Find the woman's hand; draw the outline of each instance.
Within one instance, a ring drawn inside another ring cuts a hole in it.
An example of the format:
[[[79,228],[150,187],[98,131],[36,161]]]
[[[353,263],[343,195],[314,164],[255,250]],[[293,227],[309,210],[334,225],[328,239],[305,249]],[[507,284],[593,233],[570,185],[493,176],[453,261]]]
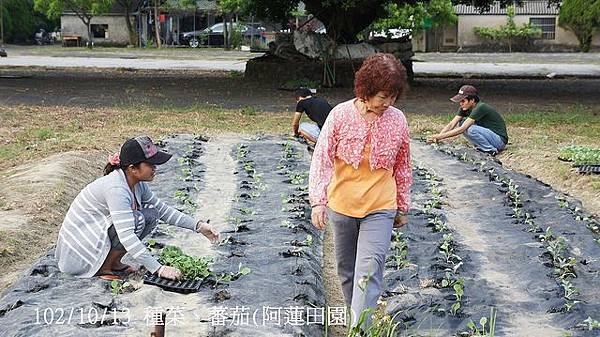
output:
[[[407,224],[408,222],[408,217],[405,213],[398,211],[395,217],[394,224],[393,228],[400,228]]]
[[[319,205],[312,208],[311,217],[312,223],[315,227],[316,228],[320,230],[324,229],[326,227],[327,221],[326,206],[322,205]]]
[[[429,137],[428,137],[426,141],[427,144],[437,143],[439,142],[438,135],[434,135]]]
[[[202,234],[214,244],[219,242],[220,240],[220,232],[207,223],[204,223],[198,222],[196,229],[196,231]]]
[[[179,280],[182,276],[182,272],[177,268],[163,265],[158,269],[157,273],[159,277],[168,279],[173,280]]]

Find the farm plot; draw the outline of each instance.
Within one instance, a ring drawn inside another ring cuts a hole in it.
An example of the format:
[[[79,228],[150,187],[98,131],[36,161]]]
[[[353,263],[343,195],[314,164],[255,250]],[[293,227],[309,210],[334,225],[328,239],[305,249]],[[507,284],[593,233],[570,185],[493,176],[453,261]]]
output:
[[[326,328],[320,323],[327,320],[322,264],[323,238],[309,223],[310,209],[307,202],[308,155],[302,145],[274,137],[244,139],[234,136],[208,140],[188,135],[175,135],[161,140],[161,145],[175,157],[160,168],[152,189],[169,204],[209,222],[221,230],[224,238],[219,246],[210,246],[201,235],[161,224],[146,242],[152,251],[166,260],[180,260],[193,279],[202,283],[194,294],[180,294],[143,283],[144,275],[134,275],[121,282],[108,282],[97,279],[78,279],[59,273],[51,250],[36,262],[0,300],[0,336],[148,336],[158,315],[165,313],[167,336],[175,333],[184,336],[326,336]],[[436,149],[414,141],[412,148],[414,167],[413,203],[408,225],[394,232],[384,277],[386,288],[382,297],[389,315],[398,323],[398,336],[485,336],[493,329],[496,336],[597,336],[600,325],[600,277],[600,221],[583,210],[579,202],[530,177],[507,170],[491,158],[469,150],[443,146]]]
[[[303,147],[277,139],[211,141],[188,135],[175,135],[161,140],[160,145],[175,156],[172,160],[160,167],[153,185],[154,192],[172,206],[210,222],[223,231],[224,239],[220,245],[212,246],[199,234],[162,224],[145,241],[149,248],[166,263],[180,263],[187,275],[201,283],[197,293],[185,294],[167,291],[144,283],[144,275],[140,273],[119,281],[107,282],[97,278],[79,279],[59,273],[52,250],[38,260],[0,300],[0,336],[148,336],[163,313],[167,336],[175,333],[185,336],[280,336],[293,335],[322,336],[324,328],[320,322],[318,309],[324,307],[324,293],[320,267],[321,263],[322,238],[309,224],[306,185],[308,164]],[[171,289],[181,286],[170,283]]]
[[[441,152],[419,143],[414,143],[412,149],[413,158],[417,164],[413,189],[413,209],[408,226],[394,236],[386,273],[388,289],[384,295],[388,310],[400,323],[401,335],[476,336],[488,334],[492,327],[496,336],[596,336],[600,311],[597,289],[600,282],[598,278],[600,247],[598,243],[598,221],[581,210],[577,201],[571,200],[532,178],[503,169],[498,163],[470,150],[441,147]]]

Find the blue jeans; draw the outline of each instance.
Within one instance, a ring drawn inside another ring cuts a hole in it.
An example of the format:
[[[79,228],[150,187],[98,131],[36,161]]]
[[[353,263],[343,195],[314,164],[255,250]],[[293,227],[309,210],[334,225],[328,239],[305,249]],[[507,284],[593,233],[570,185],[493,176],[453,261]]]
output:
[[[134,232],[140,240],[147,236],[157,226],[158,222],[158,211],[154,208],[144,208],[140,210],[134,210],[133,213],[135,219],[135,223]],[[112,224],[108,229],[108,233],[111,243],[111,248],[115,250],[124,251],[126,250],[120,241],[115,228]]]
[[[506,145],[501,137],[489,129],[473,124],[463,133],[464,137],[475,146],[478,150],[486,152],[498,152],[503,150]]]
[[[310,123],[306,122],[302,122],[299,127],[299,131],[301,131],[306,134],[310,136],[316,140],[319,138],[320,131],[319,127],[315,124]]]

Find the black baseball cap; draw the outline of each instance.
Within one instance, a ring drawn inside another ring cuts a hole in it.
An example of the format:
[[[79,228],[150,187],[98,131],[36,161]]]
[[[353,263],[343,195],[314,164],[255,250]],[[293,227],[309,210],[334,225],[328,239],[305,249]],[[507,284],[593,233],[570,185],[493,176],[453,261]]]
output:
[[[477,90],[474,86],[470,85],[462,85],[457,94],[451,98],[449,99],[452,101],[456,103],[460,102],[461,101],[465,98],[469,96],[475,96],[479,95]]]
[[[160,165],[165,163],[173,156],[163,151],[159,151],[157,147],[148,136],[139,136],[127,140],[122,146],[120,150],[120,163],[121,167],[126,167],[129,165],[133,165],[145,162],[155,165]]]
[[[310,88],[300,87],[302,88],[298,88],[295,92],[296,97],[307,97],[312,95],[313,93]]]

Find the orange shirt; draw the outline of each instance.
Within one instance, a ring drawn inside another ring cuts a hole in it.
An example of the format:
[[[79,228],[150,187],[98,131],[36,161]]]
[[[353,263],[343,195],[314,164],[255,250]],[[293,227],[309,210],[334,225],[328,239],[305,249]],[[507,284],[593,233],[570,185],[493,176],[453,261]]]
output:
[[[369,160],[371,149],[370,143],[365,145],[362,158],[357,169],[337,157],[334,160],[334,173],[331,182],[327,188],[328,202],[328,207],[338,213],[357,218],[362,218],[375,211],[382,210],[397,210],[397,204],[396,199],[397,195],[396,183],[393,175],[393,171],[382,168],[371,170]]]

